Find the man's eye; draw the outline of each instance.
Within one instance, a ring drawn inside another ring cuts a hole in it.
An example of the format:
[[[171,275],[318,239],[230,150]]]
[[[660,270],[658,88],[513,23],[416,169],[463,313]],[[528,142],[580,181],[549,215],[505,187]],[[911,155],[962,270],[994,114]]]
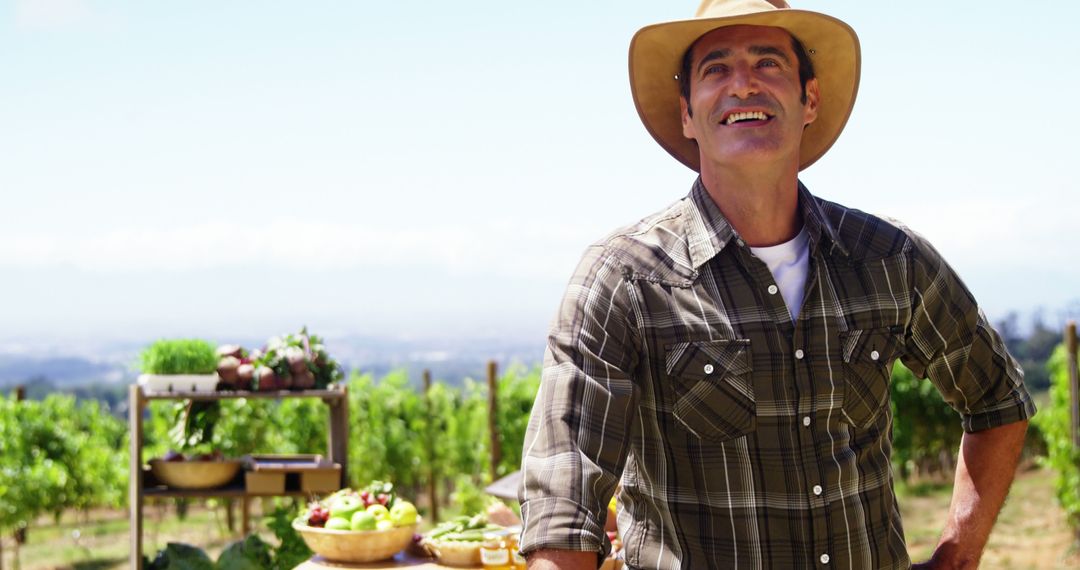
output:
[[[723,73],[728,68],[724,65],[711,65],[705,68],[702,75],[710,75],[716,73]]]
[[[779,67],[779,63],[774,60],[770,59],[766,59],[759,62],[759,67]]]

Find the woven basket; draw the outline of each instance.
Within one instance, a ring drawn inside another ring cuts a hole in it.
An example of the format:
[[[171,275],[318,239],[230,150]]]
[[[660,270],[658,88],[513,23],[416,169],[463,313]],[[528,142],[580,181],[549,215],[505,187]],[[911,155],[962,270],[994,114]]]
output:
[[[481,542],[459,541],[428,541],[426,545],[427,549],[434,553],[440,565],[463,568],[479,568],[482,564],[480,551],[481,547]]]
[[[158,480],[173,488],[184,489],[207,489],[221,486],[229,482],[235,477],[242,465],[242,461],[238,460],[208,461],[180,461],[174,462],[152,459],[149,463],[153,474]]]
[[[310,549],[319,555],[331,561],[360,563],[377,561],[391,558],[411,544],[417,524],[382,530],[363,531],[335,530],[308,526],[301,521],[294,521],[293,528],[299,532]]]

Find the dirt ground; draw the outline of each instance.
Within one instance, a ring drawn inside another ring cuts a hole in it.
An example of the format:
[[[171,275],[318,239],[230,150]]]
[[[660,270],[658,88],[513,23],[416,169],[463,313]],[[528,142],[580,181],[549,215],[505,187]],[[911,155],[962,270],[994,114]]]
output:
[[[1070,529],[1066,526],[1064,513],[1056,502],[1053,489],[1054,475],[1050,470],[1038,469],[1019,473],[988,543],[980,568],[991,570],[1037,570],[1080,569],[1080,552]],[[945,522],[950,496],[948,490],[920,497],[901,497],[900,502],[909,550],[914,561],[922,561],[930,556]]]
[[[1043,468],[1019,473],[989,543],[980,568],[990,570],[1043,570],[1080,569],[1080,552],[1071,532],[1066,526],[1064,515],[1053,496],[1053,473]],[[48,520],[41,521],[29,532],[29,543],[20,549],[21,570],[118,570],[128,568],[128,520],[125,512],[95,511],[86,515],[67,515],[58,523]],[[160,505],[146,508],[144,542],[149,553],[171,541],[187,542],[204,548],[213,558],[234,538],[228,536],[224,519],[218,510],[193,507],[185,521],[178,521],[171,507]],[[949,501],[949,489],[937,489],[922,496],[902,495],[900,501],[909,549],[914,560],[919,561],[929,558],[945,520]],[[9,537],[4,540],[1,567],[5,570],[15,569],[12,542]],[[269,540],[273,540],[269,533],[259,533]]]

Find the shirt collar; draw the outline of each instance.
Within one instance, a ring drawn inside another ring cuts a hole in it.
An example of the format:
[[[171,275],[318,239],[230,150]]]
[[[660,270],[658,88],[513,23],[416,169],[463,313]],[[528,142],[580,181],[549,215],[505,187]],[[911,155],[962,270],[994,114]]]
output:
[[[709,195],[699,176],[693,184],[687,203],[686,225],[684,229],[692,265],[695,271],[716,255],[730,242],[739,239],[738,234]],[[839,234],[825,215],[818,201],[799,180],[798,184],[799,204],[810,241],[811,251],[815,251],[822,242],[822,237],[826,238],[837,252],[847,256],[848,250],[839,238]]]

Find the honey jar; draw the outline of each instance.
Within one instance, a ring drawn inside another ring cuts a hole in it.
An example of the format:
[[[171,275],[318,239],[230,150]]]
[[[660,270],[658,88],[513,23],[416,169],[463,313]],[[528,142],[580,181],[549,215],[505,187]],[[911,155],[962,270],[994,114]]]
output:
[[[506,529],[484,532],[482,545],[480,551],[482,567],[486,570],[513,570],[511,563],[511,553],[508,546],[510,534]]]
[[[519,551],[519,538],[522,530],[522,526],[515,526],[507,529],[509,534],[508,541],[508,548],[511,558],[511,566],[512,570],[526,570],[526,559]]]

